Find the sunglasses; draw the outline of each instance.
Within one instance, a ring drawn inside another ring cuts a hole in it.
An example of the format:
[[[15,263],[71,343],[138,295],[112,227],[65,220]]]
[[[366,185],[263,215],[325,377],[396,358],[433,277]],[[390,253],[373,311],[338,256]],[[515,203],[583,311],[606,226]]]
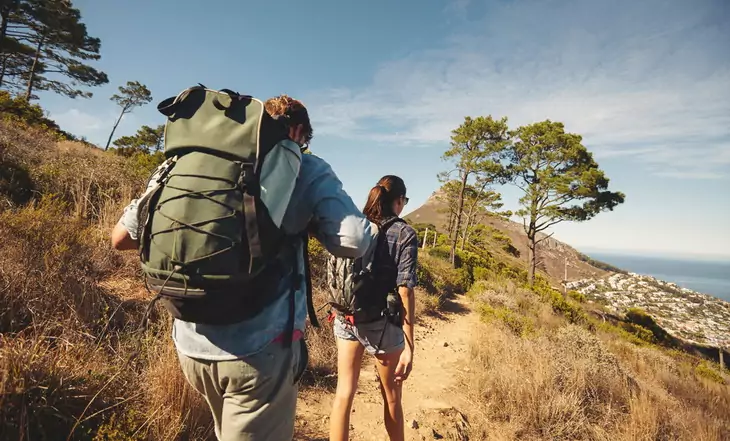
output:
[[[407,205],[409,201],[409,198],[405,196],[402,196],[404,201],[404,205]]]

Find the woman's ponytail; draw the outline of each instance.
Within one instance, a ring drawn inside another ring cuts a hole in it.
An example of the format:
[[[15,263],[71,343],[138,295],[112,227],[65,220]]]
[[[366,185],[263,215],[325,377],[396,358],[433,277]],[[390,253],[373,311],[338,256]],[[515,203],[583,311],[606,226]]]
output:
[[[405,196],[406,190],[405,185],[400,177],[388,175],[380,179],[376,185],[370,191],[363,212],[370,221],[375,223],[379,223],[387,218],[396,215],[393,211],[393,203],[398,197]]]
[[[370,221],[376,223],[380,222],[384,217],[384,201],[387,191],[382,185],[376,185],[370,190],[366,204],[363,212]]]

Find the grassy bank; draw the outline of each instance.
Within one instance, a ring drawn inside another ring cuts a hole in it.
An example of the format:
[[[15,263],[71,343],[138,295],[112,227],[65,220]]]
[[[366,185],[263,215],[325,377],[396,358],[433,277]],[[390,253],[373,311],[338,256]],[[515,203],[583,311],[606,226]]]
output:
[[[190,391],[176,366],[176,354],[170,340],[169,320],[155,313],[149,327],[142,335],[135,333],[148,298],[139,282],[134,253],[122,254],[110,249],[108,235],[126,202],[140,189],[146,172],[137,162],[67,141],[58,143],[58,137],[44,130],[2,123],[0,127],[0,229],[3,245],[0,249],[0,432],[0,440],[45,440],[70,439],[87,440],[208,439],[211,426],[206,404]]]
[[[470,357],[470,374],[464,381],[472,407],[469,413],[472,439],[607,440],[730,440],[730,395],[729,376],[707,360],[656,345],[651,332],[641,338],[634,332],[590,318],[579,302],[540,292],[529,291],[508,278],[476,283],[469,294],[481,311],[483,326],[477,331],[481,338],[473,345]]]

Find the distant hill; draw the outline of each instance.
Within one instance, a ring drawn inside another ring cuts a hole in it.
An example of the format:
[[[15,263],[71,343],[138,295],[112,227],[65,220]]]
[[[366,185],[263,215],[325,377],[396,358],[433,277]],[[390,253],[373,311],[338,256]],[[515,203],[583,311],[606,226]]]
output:
[[[575,280],[605,276],[611,272],[620,272],[621,270],[593,260],[564,243],[552,238],[549,238],[539,244],[538,255],[541,260],[538,267],[555,281],[564,280],[566,260],[567,258],[567,280]],[[433,224],[440,232],[445,232],[448,219],[447,206],[439,198],[439,191],[433,193],[423,205],[404,217],[414,223]],[[526,266],[528,255],[528,241],[522,225],[514,221],[495,218],[488,218],[483,221],[484,225],[497,229],[509,237],[515,247],[519,251],[520,259]]]

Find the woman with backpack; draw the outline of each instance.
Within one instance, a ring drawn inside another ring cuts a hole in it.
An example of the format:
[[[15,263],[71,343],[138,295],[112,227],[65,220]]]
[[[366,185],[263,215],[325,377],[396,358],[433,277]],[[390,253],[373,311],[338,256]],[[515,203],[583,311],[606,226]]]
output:
[[[375,187],[371,189],[363,212],[370,221],[379,227],[378,239],[375,243],[372,272],[375,287],[364,302],[372,303],[377,314],[370,314],[368,318],[335,315],[334,325],[338,354],[338,381],[330,421],[330,441],[348,441],[350,424],[349,420],[356,391],[364,351],[375,356],[384,409],[384,423],[391,441],[404,440],[404,419],[402,405],[402,385],[411,372],[414,349],[414,290],[416,282],[416,272],[418,241],[415,230],[399,217],[408,201],[405,184],[401,178],[390,174],[380,179]]]

